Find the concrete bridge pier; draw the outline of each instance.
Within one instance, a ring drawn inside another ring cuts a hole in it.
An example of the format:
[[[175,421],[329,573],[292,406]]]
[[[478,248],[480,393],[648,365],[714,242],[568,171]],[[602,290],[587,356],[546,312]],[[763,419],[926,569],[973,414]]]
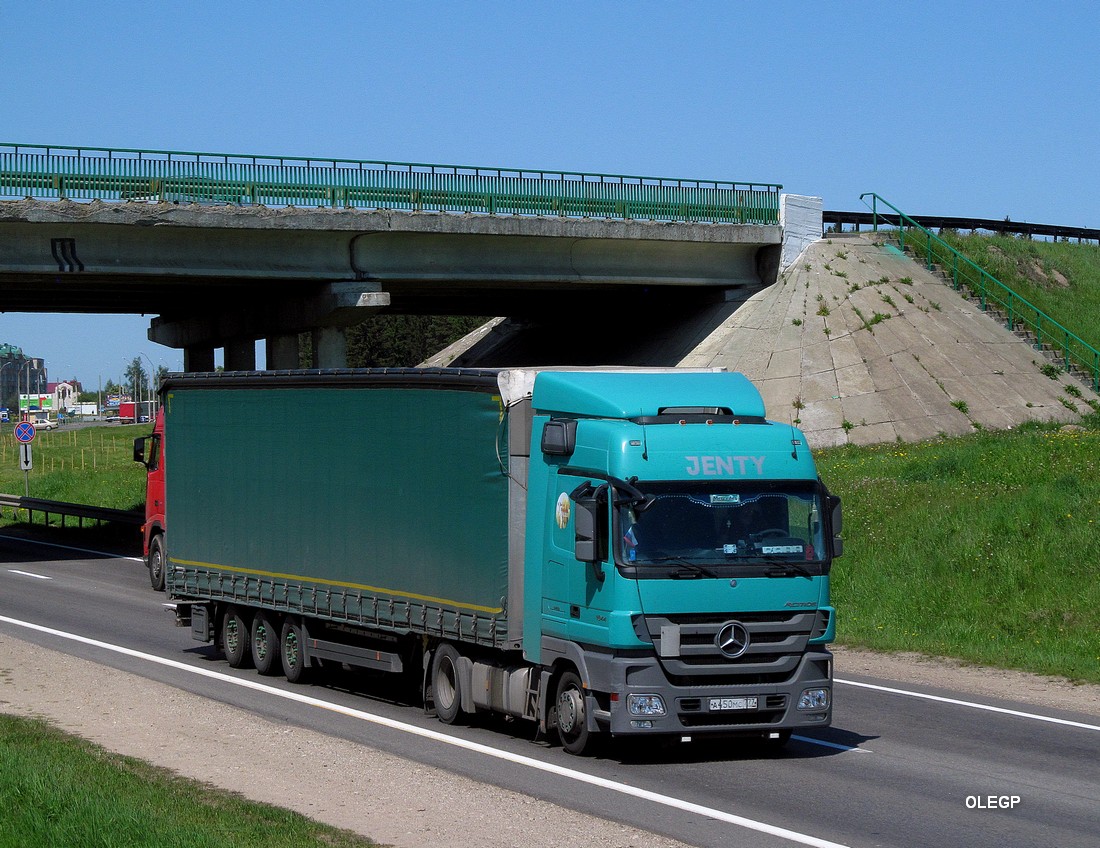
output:
[[[224,361],[225,369],[229,371],[251,371],[256,369],[255,342],[250,339],[235,339],[226,343],[224,347]]]
[[[188,371],[212,371],[214,367],[214,350],[223,347],[225,370],[256,370],[255,342],[259,339],[266,340],[267,370],[290,369],[299,367],[298,332],[313,333],[313,368],[347,368],[346,329],[364,320],[371,314],[390,305],[390,295],[374,283],[359,281],[339,281],[325,284],[312,294],[278,297],[257,305],[239,303],[212,314],[192,315],[184,318],[163,316],[153,319],[148,335],[150,340],[184,350],[184,368]]]
[[[298,334],[282,334],[270,336],[266,339],[266,362],[268,370],[284,370],[297,368],[299,365]]]
[[[312,331],[313,367],[318,368],[347,368],[347,342],[345,328],[337,327],[320,327]]]
[[[190,345],[184,347],[184,370],[188,372],[206,372],[213,371],[215,367],[215,348],[211,345]]]

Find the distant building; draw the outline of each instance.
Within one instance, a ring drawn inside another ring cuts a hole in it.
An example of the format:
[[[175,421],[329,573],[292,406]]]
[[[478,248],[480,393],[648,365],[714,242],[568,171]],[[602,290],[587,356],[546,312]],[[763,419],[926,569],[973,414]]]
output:
[[[16,417],[21,406],[20,399],[24,395],[36,398],[46,394],[46,371],[44,360],[26,356],[20,347],[0,342],[0,409],[7,409],[12,420]]]
[[[76,408],[80,394],[83,390],[79,382],[74,380],[46,384],[47,392],[52,396],[54,409],[60,414],[64,414]]]

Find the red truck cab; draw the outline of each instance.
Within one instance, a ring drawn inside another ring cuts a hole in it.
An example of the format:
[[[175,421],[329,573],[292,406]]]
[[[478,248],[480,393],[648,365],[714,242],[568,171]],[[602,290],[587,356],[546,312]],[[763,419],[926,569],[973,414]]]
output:
[[[163,408],[157,414],[151,437],[140,437],[134,440],[134,460],[145,465],[147,472],[145,519],[143,526],[143,555],[148,568],[151,585],[157,591],[164,591],[166,555],[165,536],[166,525],[165,512],[164,441]]]

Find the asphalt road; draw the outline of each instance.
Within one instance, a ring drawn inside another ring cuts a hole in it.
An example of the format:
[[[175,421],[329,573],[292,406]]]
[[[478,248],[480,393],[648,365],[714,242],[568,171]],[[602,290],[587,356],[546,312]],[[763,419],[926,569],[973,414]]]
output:
[[[175,623],[162,595],[151,591],[140,559],[89,554],[0,535],[0,633],[137,674],[278,720],[362,743],[404,757],[707,848],[805,844],[863,846],[1090,846],[1100,845],[1100,719],[863,677],[838,679],[833,727],[796,739],[780,754],[766,754],[731,743],[698,742],[663,748],[614,748],[604,757],[580,760],[532,739],[531,727],[520,721],[450,729],[411,705],[393,702],[377,678],[341,674],[320,685],[301,687],[228,667]]]

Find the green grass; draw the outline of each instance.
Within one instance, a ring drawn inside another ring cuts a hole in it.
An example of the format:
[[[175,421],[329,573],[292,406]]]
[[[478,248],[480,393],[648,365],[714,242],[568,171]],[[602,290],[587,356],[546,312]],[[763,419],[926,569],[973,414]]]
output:
[[[35,846],[158,848],[204,848],[216,846],[263,846],[267,848],[314,846],[367,848],[378,844],[352,833],[316,823],[298,814],[272,806],[249,802],[235,795],[181,778],[132,758],[111,754],[96,746],[60,732],[43,721],[0,715],[0,816],[0,848]]]
[[[51,431],[39,431],[31,444],[33,468],[26,476],[30,496],[38,498],[122,509],[142,508],[144,502],[145,468],[131,459],[134,437],[150,434],[152,427],[148,424],[121,426],[117,424],[77,429],[66,427]],[[0,428],[0,493],[21,495],[25,493],[25,476],[19,467],[19,446],[13,435],[13,424],[2,424]],[[10,511],[0,520],[0,524],[11,523]]]
[[[942,239],[1002,283],[1095,348],[1100,348],[1100,245],[1050,242],[1003,236],[963,235],[946,229],[939,235]]]
[[[1100,586],[1095,567],[1100,560],[1100,417],[1092,415],[1086,432],[1064,432],[1051,425],[1033,425],[1006,432],[982,432],[966,437],[922,443],[837,448],[818,452],[819,471],[832,490],[844,498],[846,552],[833,569],[833,599],[838,611],[838,638],[841,643],[888,651],[912,651],[1100,683]]]

